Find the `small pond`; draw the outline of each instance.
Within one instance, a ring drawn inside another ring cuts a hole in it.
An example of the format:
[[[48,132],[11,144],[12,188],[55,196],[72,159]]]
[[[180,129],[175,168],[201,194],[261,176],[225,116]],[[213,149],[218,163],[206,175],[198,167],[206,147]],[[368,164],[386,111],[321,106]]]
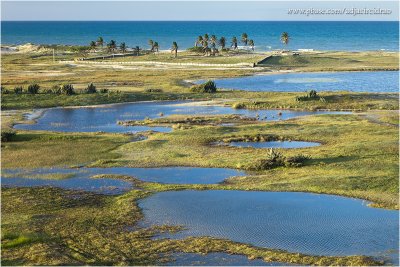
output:
[[[142,102],[107,105],[93,107],[71,108],[53,108],[44,110],[42,116],[36,116],[37,123],[31,124],[18,124],[14,126],[16,129],[33,130],[41,130],[67,132],[97,132],[101,131],[118,133],[127,132],[140,132],[150,130],[162,132],[167,132],[171,131],[171,127],[129,126],[118,125],[116,121],[137,120],[142,120],[146,118],[158,118],[175,114],[196,115],[208,115],[237,114],[252,117],[257,117],[263,120],[285,120],[301,116],[327,114],[349,114],[349,112],[307,111],[281,110],[257,110],[235,109],[230,107],[218,106],[194,105],[192,101],[166,101],[162,102]]]
[[[236,147],[244,147],[263,148],[281,148],[288,149],[299,148],[303,148],[319,146],[321,144],[316,142],[294,141],[268,141],[264,142],[231,142],[227,143],[221,142],[215,143],[219,145],[224,145]]]
[[[285,73],[261,75],[250,76],[234,78],[219,79],[215,80],[217,87],[229,89],[236,89],[248,91],[271,91],[294,92],[304,92],[313,89],[317,91],[341,91],[364,92],[378,93],[385,92],[397,93],[399,90],[399,73],[396,71],[368,71],[363,72],[322,72],[300,73]]]
[[[130,182],[118,179],[106,178],[91,178],[92,176],[101,174],[120,175],[126,175],[135,177],[143,181],[176,184],[213,184],[221,182],[229,177],[246,175],[243,171],[233,169],[217,168],[202,168],[180,167],[146,168],[115,167],[113,168],[79,168],[75,169],[57,168],[43,169],[45,168],[25,170],[27,169],[6,169],[2,170],[2,185],[9,186],[31,187],[34,186],[51,186],[74,190],[81,190],[104,193],[105,194],[119,194],[131,189],[132,185]]]
[[[240,255],[233,255],[225,253],[209,253],[204,255],[193,253],[174,253],[172,256],[173,261],[163,264],[159,265],[174,266],[288,266],[288,263],[270,262],[265,262],[261,259],[249,260],[246,256]]]
[[[139,206],[143,209],[144,215],[143,225],[183,225],[187,230],[169,236],[175,238],[181,238],[189,236],[209,236],[228,239],[261,247],[282,249],[292,252],[297,252],[318,255],[361,255],[380,256],[385,255],[395,261],[399,255],[393,252],[398,250],[399,242],[398,223],[399,225],[398,211],[372,208],[368,207],[366,202],[361,200],[336,196],[305,193],[289,192],[228,191],[212,190],[208,191],[175,191],[158,193],[140,201]]]
[[[90,174],[86,172],[83,172],[78,169],[72,169],[52,168],[50,169],[33,169],[29,170],[17,169],[10,170],[6,169],[2,169],[1,185],[9,187],[31,187],[48,186],[61,188],[71,190],[76,190],[100,193],[103,194],[121,194],[133,188],[133,186],[130,182],[118,179],[106,178],[102,178],[90,179]]]

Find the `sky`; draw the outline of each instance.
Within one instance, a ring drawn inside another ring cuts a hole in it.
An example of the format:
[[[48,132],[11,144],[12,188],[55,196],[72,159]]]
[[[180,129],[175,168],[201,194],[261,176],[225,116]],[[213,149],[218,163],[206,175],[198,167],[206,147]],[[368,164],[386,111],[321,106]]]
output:
[[[238,21],[254,20],[259,21],[343,21],[366,20],[376,21],[399,20],[399,3],[395,1],[295,1],[165,1],[43,1],[5,1],[1,0],[1,21],[8,21],[138,21],[154,20],[165,21],[227,21],[231,20]],[[345,12],[345,14],[320,14],[323,12]],[[360,14],[366,12],[382,12],[385,14]],[[298,14],[294,14],[297,10]]]

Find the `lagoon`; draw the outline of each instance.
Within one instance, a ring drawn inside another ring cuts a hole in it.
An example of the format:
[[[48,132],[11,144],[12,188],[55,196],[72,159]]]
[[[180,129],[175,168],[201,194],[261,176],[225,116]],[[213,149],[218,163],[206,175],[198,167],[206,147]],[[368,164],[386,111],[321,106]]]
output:
[[[216,144],[221,145],[226,145],[234,147],[244,147],[263,148],[282,148],[286,149],[303,148],[319,146],[321,144],[316,142],[294,141],[267,141],[265,142],[231,142],[227,143],[223,142],[219,142]]]
[[[218,88],[233,89],[249,91],[291,92],[303,92],[311,90],[322,91],[348,91],[352,92],[387,93],[397,93],[399,90],[399,73],[396,71],[370,71],[366,72],[321,72],[287,73],[259,75],[214,80]]]
[[[391,258],[395,264],[398,256],[396,252],[399,245],[398,220],[398,211],[373,208],[368,207],[366,202],[361,200],[331,195],[322,195],[306,193],[286,192],[229,191],[212,190],[208,191],[175,191],[158,193],[138,202],[144,213],[143,225],[182,225],[187,229],[175,234],[171,234],[171,238],[181,238],[189,236],[209,236],[219,238],[225,238],[239,242],[247,243],[260,247],[282,249],[291,252],[297,252],[316,255],[365,255]]]
[[[171,127],[125,126],[117,124],[118,121],[153,119],[167,116],[175,114],[194,115],[210,115],[237,114],[250,117],[256,117],[260,119],[270,121],[285,120],[301,116],[328,114],[349,114],[349,112],[309,111],[279,110],[257,110],[235,109],[228,106],[206,105],[196,105],[191,101],[165,101],[161,102],[139,102],[74,108],[53,108],[44,110],[42,115],[36,118],[36,123],[32,124],[17,124],[13,128],[27,130],[40,130],[66,132],[100,132],[98,131],[117,133],[133,133],[150,130],[162,132],[167,132],[171,131]]]
[[[124,192],[132,187],[130,183],[110,176],[110,178],[91,178],[94,176],[103,174],[108,175],[123,175],[137,178],[142,181],[175,184],[213,184],[221,182],[230,177],[245,175],[245,172],[233,169],[219,168],[174,167],[148,168],[112,167],[114,168],[50,168],[28,169],[6,169],[2,170],[2,185],[17,187],[50,186],[58,187],[66,189],[90,191],[110,194],[113,193],[119,194]],[[65,177],[61,179],[57,177]]]

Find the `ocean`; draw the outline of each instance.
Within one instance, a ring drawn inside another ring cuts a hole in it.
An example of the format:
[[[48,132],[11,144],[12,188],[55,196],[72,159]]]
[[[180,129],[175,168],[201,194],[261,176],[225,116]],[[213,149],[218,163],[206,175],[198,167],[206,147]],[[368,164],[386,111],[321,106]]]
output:
[[[180,50],[193,46],[198,35],[202,35],[206,33],[210,35],[215,34],[218,38],[222,36],[226,37],[228,46],[232,37],[236,36],[239,40],[241,35],[244,31],[255,42],[256,50],[265,51],[284,48],[279,39],[282,32],[288,32],[291,38],[287,49],[293,49],[335,50],[352,51],[383,50],[399,51],[399,22],[279,22],[231,22],[194,22],[184,21],[180,22],[144,21],[132,21],[60,22],[19,22],[1,21],[2,44],[22,44],[30,42],[36,44],[53,44],[86,45],[100,36],[107,42],[112,39],[116,40],[118,44],[124,42],[130,47],[139,46],[143,48],[148,47],[147,41],[151,39],[158,42],[161,50],[169,49],[173,41],[177,42]]]

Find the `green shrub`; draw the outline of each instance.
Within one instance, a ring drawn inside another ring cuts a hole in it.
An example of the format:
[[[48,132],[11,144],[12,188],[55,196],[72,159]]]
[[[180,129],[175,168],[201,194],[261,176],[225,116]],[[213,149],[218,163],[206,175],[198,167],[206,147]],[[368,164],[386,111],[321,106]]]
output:
[[[232,103],[232,108],[237,109],[244,109],[245,108],[245,104],[243,103],[234,103],[233,105]]]
[[[156,89],[151,88],[149,89],[145,89],[145,92],[155,92],[160,93],[164,91],[161,89],[156,88]]]
[[[192,92],[209,93],[215,93],[217,90],[217,88],[214,82],[210,80],[202,84],[197,85],[193,85],[190,89]]]
[[[28,86],[27,91],[30,94],[35,94],[39,93],[40,86],[37,84],[32,84]]]
[[[3,130],[5,131],[1,131],[1,141],[4,142],[8,142],[12,140],[16,135],[16,132],[15,132],[11,130]]]
[[[1,93],[2,94],[8,94],[11,92],[3,86],[0,87]]]
[[[188,48],[187,51],[191,52],[200,53],[204,53],[204,48],[202,47],[190,47],[192,48]]]
[[[326,102],[324,101],[326,100],[318,95],[316,90],[311,90],[304,96],[296,96],[296,101],[302,101],[317,100],[321,100],[322,102]]]
[[[88,94],[97,93],[96,86],[92,83],[90,83],[87,87],[84,92]]]
[[[289,157],[285,159],[285,166],[295,167],[299,167],[303,166],[305,162],[311,159],[311,157],[307,155],[304,155],[300,154],[292,157]]]
[[[110,91],[107,89],[103,89],[105,88],[99,90],[101,91],[98,92],[103,93],[107,93]]]
[[[17,94],[22,94],[23,92],[23,87],[21,86],[16,86],[14,89],[14,93]]]
[[[283,154],[271,148],[272,149],[268,150],[267,156],[265,159],[261,159],[257,161],[252,165],[251,165],[249,169],[256,170],[268,170],[273,168],[285,166],[286,167],[299,167],[304,166],[305,162],[311,159],[311,157],[306,155],[302,155],[302,154],[290,157],[284,157]]]
[[[69,95],[74,95],[75,93],[75,92],[74,88],[72,84],[66,84],[62,85],[60,89],[62,94]]]

